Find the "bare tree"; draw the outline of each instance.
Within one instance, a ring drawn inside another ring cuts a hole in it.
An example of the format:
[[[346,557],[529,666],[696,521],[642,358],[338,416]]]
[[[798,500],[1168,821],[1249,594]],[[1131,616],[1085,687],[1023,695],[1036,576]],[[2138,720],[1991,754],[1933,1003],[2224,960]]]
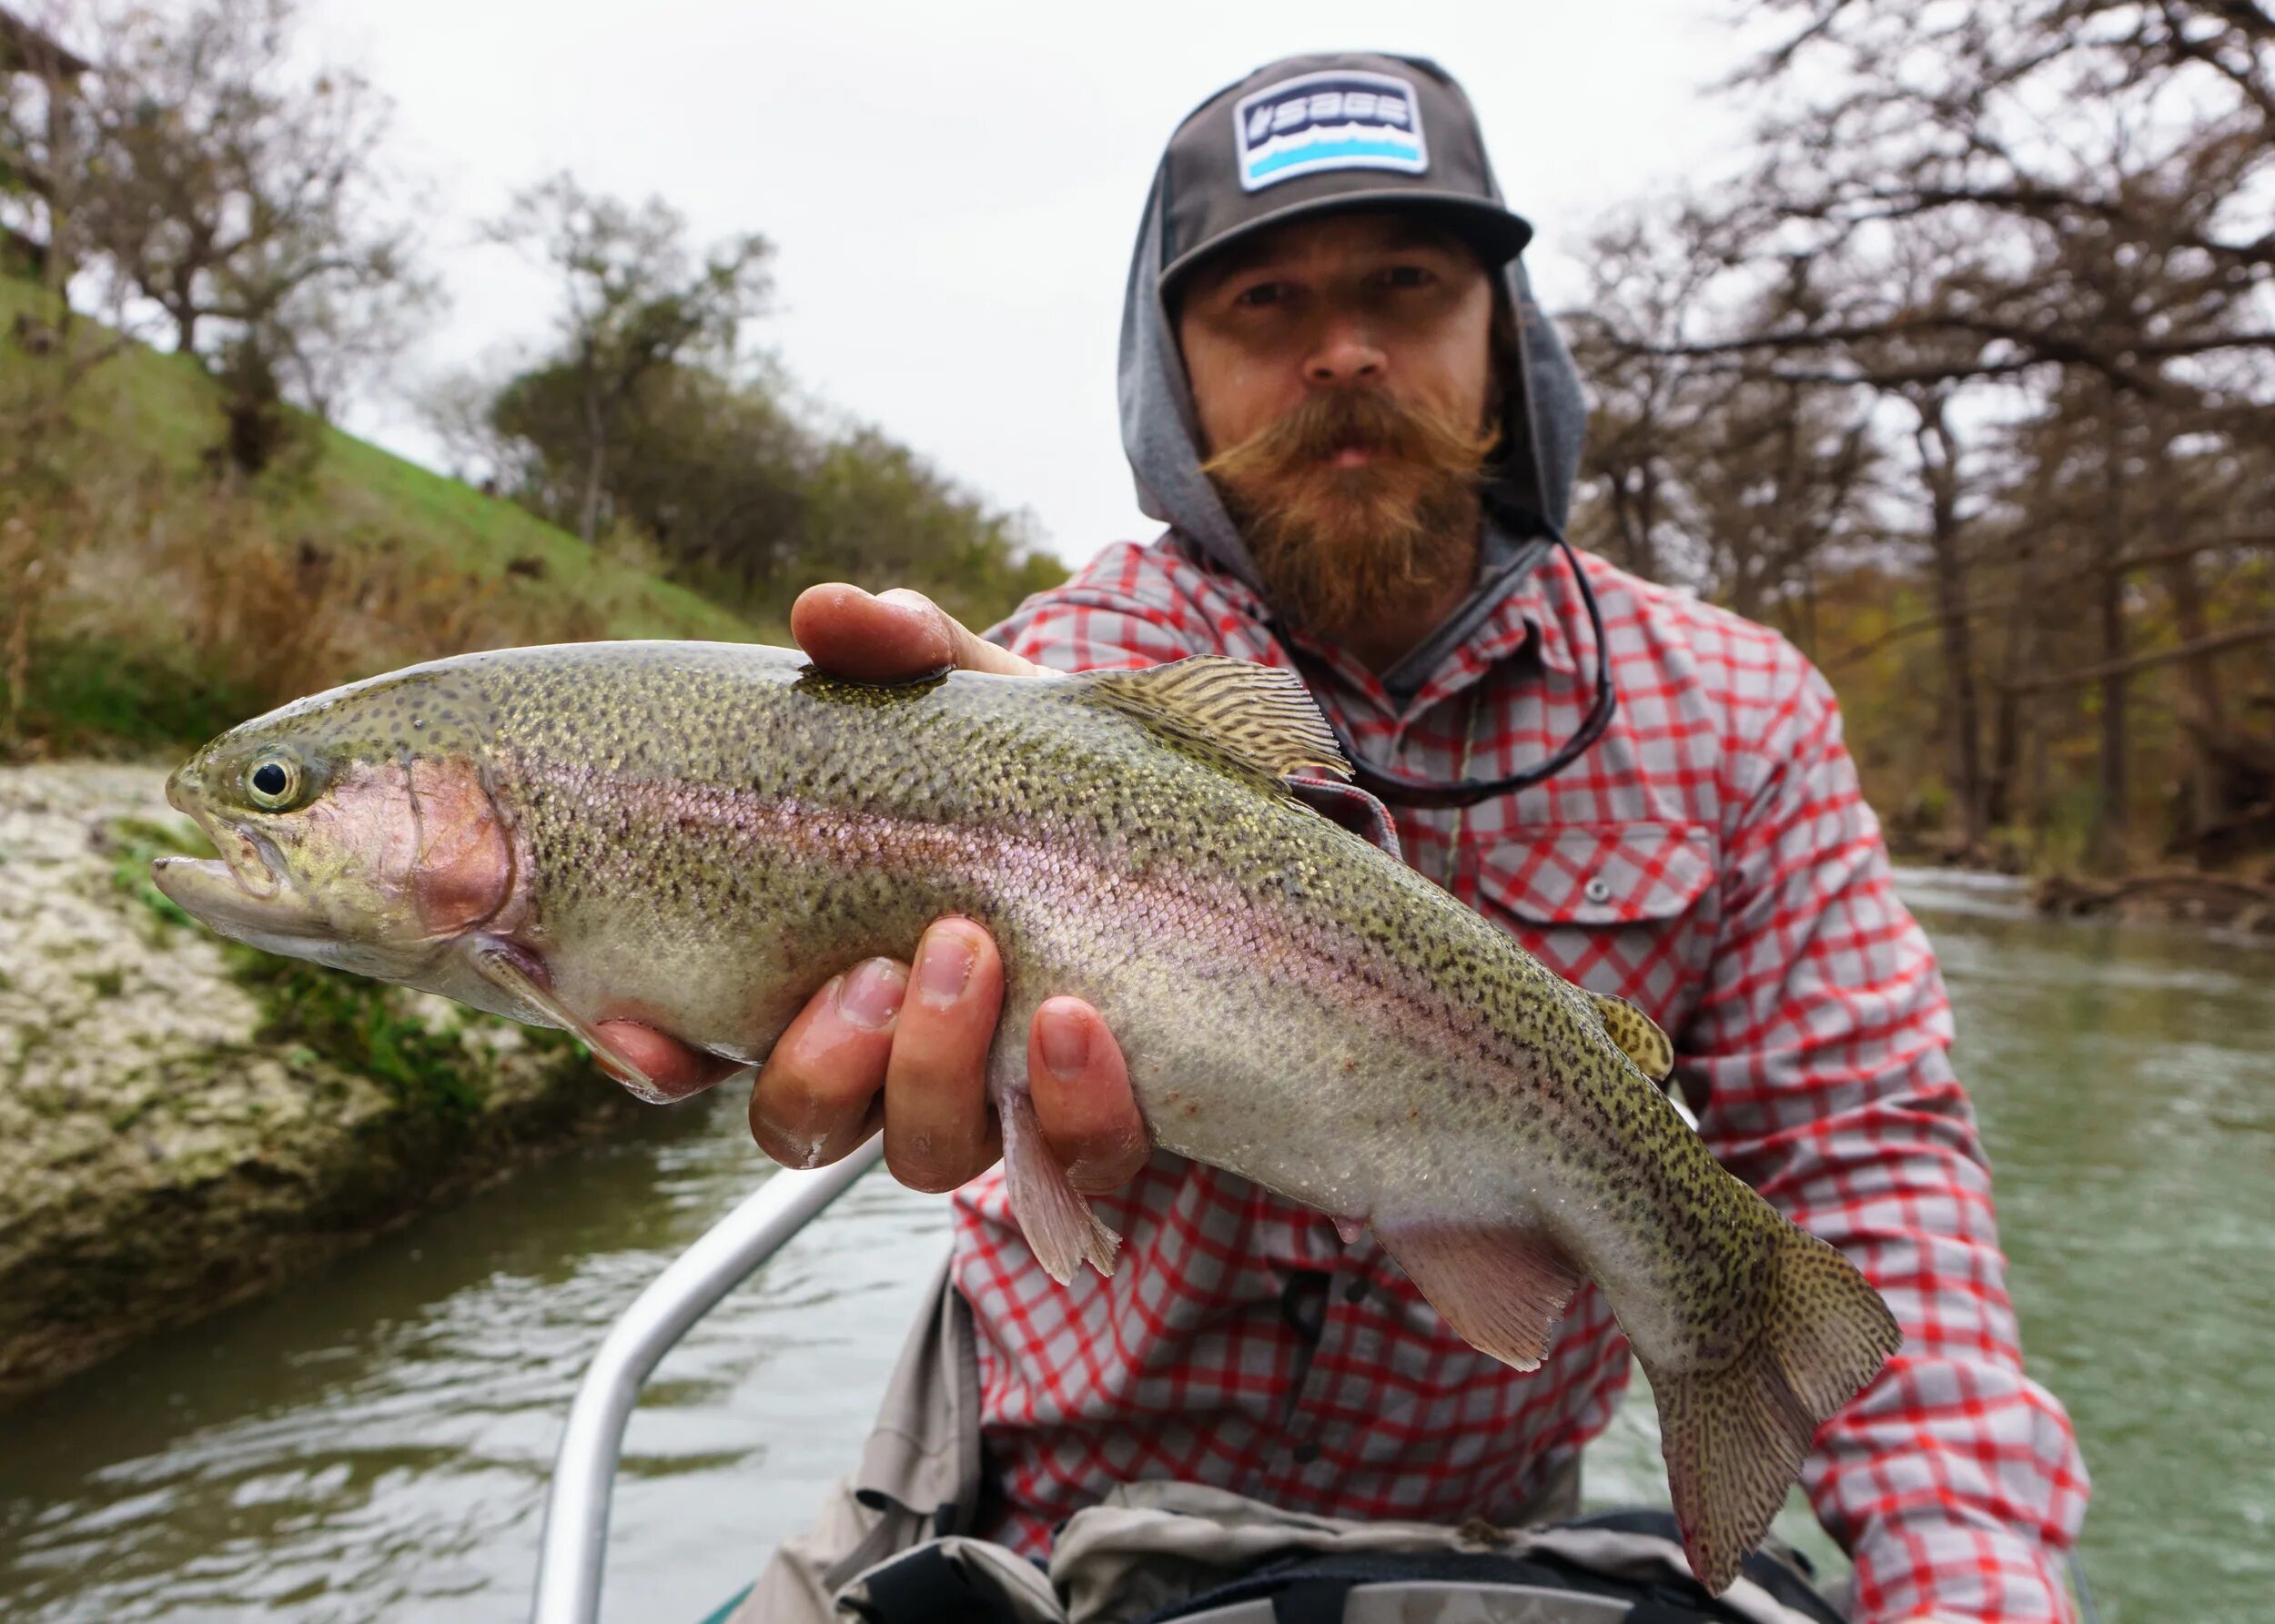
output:
[[[1865,406],[1847,400],[1845,387],[1787,379],[1741,361],[1702,358],[1699,341],[1732,320],[1750,330],[1785,292],[1748,287],[1735,302],[1717,287],[1732,268],[1730,225],[1694,201],[1671,207],[1663,223],[1631,217],[1593,237],[1590,298],[1562,318],[1593,401],[1582,473],[1590,497],[1575,521],[1577,537],[1643,574],[1687,585],[1751,615],[1775,620],[1807,645],[1815,568],[1829,554],[1877,541],[1870,482],[1881,458]]]
[[[1975,848],[1999,824],[2091,810],[2088,853],[2104,866],[2123,862],[2152,812],[2191,850],[2231,849],[2274,791],[2275,742],[2250,730],[2270,709],[2232,703],[2244,654],[2275,642],[2267,550],[2269,466],[2275,459],[2275,16],[2260,0],[2031,0],[1918,6],[1903,0],[1768,0],[1788,31],[1734,81],[1762,112],[1748,179],[1601,244],[1599,287],[1573,347],[1599,402],[1584,533],[1642,565],[1704,548],[1710,560],[1698,583],[1744,611],[1786,622],[1822,550],[1859,558],[1894,601],[1927,604],[1887,616],[1844,660],[1933,632],[1932,661],[1906,655],[1906,677],[1939,693],[1936,756],[1887,751],[1947,780],[1956,836]],[[1854,423],[1859,456],[1844,459],[1829,429]]]
[[[85,98],[89,157],[98,177],[84,207],[84,240],[116,278],[164,312],[178,351],[206,354],[209,324],[219,324],[227,339],[255,343],[271,367],[288,375],[306,404],[326,406],[352,359],[382,349],[405,308],[427,298],[429,287],[410,273],[412,233],[378,156],[392,113],[389,102],[354,70],[334,66],[304,76],[294,68],[295,0],[203,0],[175,18],[120,5],[91,13],[103,66]]]
[[[1925,225],[1973,247],[1973,275],[1946,277],[1933,302],[1906,301],[1868,277],[1845,279],[1850,296],[1777,328],[1731,336],[1732,351],[1808,359],[1898,331],[1938,339],[1934,355],[1882,381],[1914,384],[2026,374],[2051,367],[2092,369],[2126,392],[2218,401],[2264,380],[2275,353],[2275,324],[2265,297],[2275,272],[2275,21],[2256,0],[2047,0],[1921,9],[1902,0],[1771,0],[1799,24],[1739,77],[1748,95],[1772,103],[1748,208],[1762,254],[1837,254],[1867,262]],[[2163,267],[2128,305],[2093,297],[2072,274],[2150,257]]]
[[[1697,317],[1701,293],[1715,275],[1702,216],[1678,208],[1664,222],[1633,215],[1597,230],[1587,245],[1589,286],[1582,302],[1560,316],[1592,399],[1581,476],[1592,498],[1577,514],[1577,539],[1647,578],[1700,586],[1706,565],[1691,543],[1694,529],[1683,521],[1681,472],[1701,410],[1699,368],[1678,352]]]
[[[0,257],[9,248],[33,262],[60,308],[76,265],[76,201],[86,177],[79,87],[94,65],[62,43],[63,18],[49,8],[27,16],[0,7]]]

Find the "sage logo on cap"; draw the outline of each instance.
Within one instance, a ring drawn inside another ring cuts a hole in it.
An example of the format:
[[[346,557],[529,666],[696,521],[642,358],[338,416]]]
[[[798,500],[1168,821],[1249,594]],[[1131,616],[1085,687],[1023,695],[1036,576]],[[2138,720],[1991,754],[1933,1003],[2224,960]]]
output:
[[[1251,192],[1305,175],[1343,169],[1383,169],[1420,175],[1428,169],[1428,158],[1415,92],[1408,81],[1389,76],[1343,71],[1310,74],[1285,80],[1248,96],[1235,106],[1237,165],[1244,191]]]

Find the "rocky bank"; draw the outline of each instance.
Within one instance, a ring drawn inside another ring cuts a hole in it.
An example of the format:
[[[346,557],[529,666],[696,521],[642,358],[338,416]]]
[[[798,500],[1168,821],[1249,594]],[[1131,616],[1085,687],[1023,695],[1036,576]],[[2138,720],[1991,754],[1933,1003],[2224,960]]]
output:
[[[158,851],[203,849],[194,827],[164,803],[161,772],[148,768],[76,763],[0,768],[0,1405],[86,1367],[129,1342],[270,1288],[413,1215],[635,1108],[560,1034],[530,1031],[459,1006],[228,944],[182,915],[147,883],[148,859]]]

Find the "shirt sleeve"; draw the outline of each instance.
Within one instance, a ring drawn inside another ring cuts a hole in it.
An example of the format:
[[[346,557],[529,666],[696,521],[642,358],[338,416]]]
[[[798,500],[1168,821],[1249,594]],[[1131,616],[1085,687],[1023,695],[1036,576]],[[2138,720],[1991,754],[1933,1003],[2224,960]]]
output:
[[[1064,585],[1030,596],[1007,619],[986,633],[988,639],[1037,663],[1066,672],[1144,668],[1222,649],[1203,611],[1178,589],[1173,571],[1158,550],[1124,542],[1108,549]]]
[[[1705,997],[1678,1044],[1683,1081],[1704,1095],[1701,1130],[1718,1157],[1800,1225],[1842,1249],[1874,1282],[1901,1323],[1905,1344],[1877,1380],[1818,1435],[1803,1478],[1819,1518],[1855,1558],[1858,1619],[1889,1624],[1929,1615],[1954,1619],[2064,1620],[2069,1610],[2057,1557],[2075,1541],[2088,1481],[2060,1403],[2025,1375],[1973,1108],[1947,1062],[1951,1014],[1926,935],[1897,899],[1877,822],[1862,798],[1830,686],[1790,648],[1774,685],[1778,708],[1739,724],[1754,738],[1732,741],[1722,882],[1723,918]]]

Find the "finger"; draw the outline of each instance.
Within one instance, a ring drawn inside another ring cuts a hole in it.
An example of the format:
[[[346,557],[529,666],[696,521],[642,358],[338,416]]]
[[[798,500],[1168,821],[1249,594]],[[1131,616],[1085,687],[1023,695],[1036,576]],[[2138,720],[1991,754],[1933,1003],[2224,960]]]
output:
[[[824,670],[855,681],[884,682],[907,681],[949,667],[1006,675],[1046,674],[1044,669],[976,636],[921,594],[900,588],[875,596],[847,583],[829,583],[808,588],[793,605],[791,629],[801,648]]]
[[[896,1026],[885,1080],[885,1154],[893,1175],[912,1188],[932,1191],[952,1190],[983,1172],[1000,1155],[1000,1136],[986,1096],[986,1061],[1000,1016],[1003,991],[1002,963],[989,933],[969,919],[947,918],[935,923],[920,943],[906,998]]]
[[[1131,1089],[1124,1056],[1102,1017],[1088,1004],[1070,996],[1049,999],[1036,1011],[1029,1034],[1029,1085],[1042,1133],[1078,1192],[1096,1195],[1114,1190],[1134,1176],[1150,1155],[1149,1140]]]
[[[720,1084],[742,1067],[736,1063],[694,1050],[652,1027],[628,1020],[600,1023],[594,1030],[601,1040],[639,1068],[646,1084],[671,1100],[683,1099]],[[622,1083],[632,1084],[636,1080],[623,1076],[596,1051],[593,1062],[602,1072]]]
[[[754,1084],[750,1108],[752,1135],[763,1150],[787,1167],[822,1166],[843,1156],[866,1139],[882,1110],[881,1089],[907,981],[907,968],[894,960],[870,959],[824,985],[805,1006],[774,1046]]]

